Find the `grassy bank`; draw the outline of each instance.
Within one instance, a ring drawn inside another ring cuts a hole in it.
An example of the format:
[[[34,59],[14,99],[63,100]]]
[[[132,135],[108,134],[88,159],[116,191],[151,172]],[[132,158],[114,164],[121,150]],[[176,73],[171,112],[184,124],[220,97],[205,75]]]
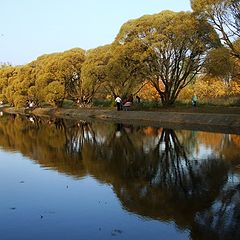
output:
[[[155,101],[143,100],[139,103],[135,102],[131,108],[131,111],[165,111],[186,112],[213,113],[240,114],[240,99],[236,97],[229,98],[207,99],[205,101],[199,100],[197,106],[198,107],[193,107],[190,101],[177,101],[173,106],[167,107],[163,107],[159,101]],[[83,108],[111,109],[115,109],[115,102],[108,100],[94,100],[91,105],[81,106]],[[71,108],[75,109],[80,108],[77,104],[72,101],[65,100],[62,108]]]

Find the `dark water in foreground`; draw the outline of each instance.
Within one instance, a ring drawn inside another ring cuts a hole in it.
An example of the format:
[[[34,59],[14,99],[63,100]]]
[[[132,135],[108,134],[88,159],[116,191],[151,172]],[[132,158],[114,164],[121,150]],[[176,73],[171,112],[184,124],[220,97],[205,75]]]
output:
[[[14,115],[0,117],[0,239],[129,239],[240,239],[240,135],[235,135],[167,129],[150,127],[134,127],[130,125],[115,124],[89,123],[82,121],[72,120],[28,118]]]

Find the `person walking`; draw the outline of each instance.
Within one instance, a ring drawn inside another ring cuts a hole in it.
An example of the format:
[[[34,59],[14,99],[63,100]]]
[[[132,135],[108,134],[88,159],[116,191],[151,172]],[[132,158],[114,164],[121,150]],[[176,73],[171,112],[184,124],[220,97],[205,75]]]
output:
[[[192,98],[192,104],[195,108],[197,105],[197,97],[195,93]]]
[[[122,100],[118,95],[115,100],[115,101],[117,105],[117,111],[123,110],[122,109]]]

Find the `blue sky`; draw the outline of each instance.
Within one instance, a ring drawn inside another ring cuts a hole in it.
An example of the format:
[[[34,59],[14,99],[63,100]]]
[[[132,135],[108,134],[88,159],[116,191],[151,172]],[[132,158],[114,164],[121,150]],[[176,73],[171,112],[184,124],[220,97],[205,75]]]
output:
[[[96,0],[0,0],[1,13],[0,16],[0,62],[9,62],[15,65],[28,63],[35,59],[39,56],[46,53],[61,52],[72,48],[79,47],[87,50],[88,49],[111,43],[117,34],[122,24],[131,19],[137,18],[143,15],[157,13],[163,10],[184,11],[190,11],[190,0]]]

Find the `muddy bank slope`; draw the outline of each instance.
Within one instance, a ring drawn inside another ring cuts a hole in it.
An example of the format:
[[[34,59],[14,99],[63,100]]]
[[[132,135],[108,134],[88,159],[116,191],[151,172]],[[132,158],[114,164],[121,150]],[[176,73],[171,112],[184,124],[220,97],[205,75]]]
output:
[[[5,108],[3,111],[10,113],[17,113],[26,114],[30,113],[39,116],[47,116],[51,118],[57,117],[66,118],[74,118],[93,121],[93,120],[104,121],[109,121],[119,123],[131,124],[138,125],[149,125],[153,126],[166,127],[176,129],[187,129],[207,131],[216,132],[220,132],[240,134],[240,114],[235,112],[226,114],[222,113],[210,113],[188,112],[160,111],[119,111],[119,112],[114,109],[96,109],[92,108],[88,109],[74,109],[52,108],[37,108],[31,111],[25,109],[21,109],[17,110],[13,108]]]

